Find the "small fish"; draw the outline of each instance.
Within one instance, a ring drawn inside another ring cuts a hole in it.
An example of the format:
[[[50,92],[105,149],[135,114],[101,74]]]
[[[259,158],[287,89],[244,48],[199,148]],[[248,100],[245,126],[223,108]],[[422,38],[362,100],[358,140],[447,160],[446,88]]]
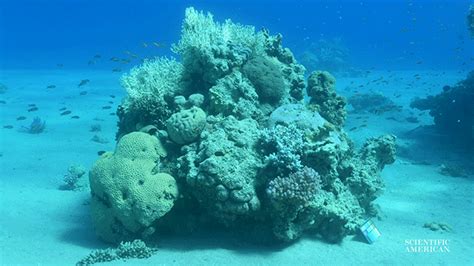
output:
[[[80,117],[76,115],[74,116],[72,116],[71,119],[79,119]]]
[[[49,85],[45,88],[49,89],[53,89],[56,88],[56,85]]]
[[[111,112],[113,113],[109,113],[109,115],[114,116],[117,114],[115,113]]]
[[[155,47],[160,48],[163,46],[163,45],[157,42],[154,42],[152,43]]]
[[[119,72],[123,71],[119,68],[116,68],[112,69],[112,72]]]
[[[78,87],[84,86],[85,85],[89,83],[91,81],[88,79],[84,79],[83,81],[82,79],[78,85]]]
[[[11,129],[14,127],[11,125],[4,125],[3,128],[7,129]]]
[[[357,127],[351,127],[353,128],[349,129],[349,131],[353,131],[357,129]]]
[[[113,108],[110,106],[103,106],[102,109],[107,110]]]
[[[63,111],[67,109],[67,107],[63,107],[59,109],[59,111]]]
[[[147,46],[149,45],[145,42],[143,42],[144,49],[145,48],[149,47]]]
[[[81,91],[80,94],[82,96],[86,95],[88,92],[86,91]]]
[[[88,65],[94,65],[96,62],[93,60],[89,60],[88,63]]]
[[[117,96],[113,95],[108,95],[112,98],[115,98]]]
[[[29,112],[33,112],[39,110],[39,108],[37,107],[31,107],[33,108],[29,108],[28,111]]]
[[[28,104],[28,107],[35,107],[37,105],[35,104]]]
[[[68,115],[72,113],[70,110],[66,110],[68,111],[65,111],[59,114],[62,116],[67,115]]]
[[[116,57],[112,57],[111,59],[110,57],[110,60],[116,62],[120,61],[120,59]]]
[[[107,102],[110,104],[111,104],[115,103],[112,101]]]
[[[99,54],[97,54],[93,56],[95,57],[93,58],[97,59],[101,58],[101,55]]]
[[[15,119],[18,121],[26,120],[26,117],[24,116],[20,116]]]
[[[416,64],[422,64],[424,62],[422,61],[417,61]]]
[[[125,59],[127,58],[123,59],[120,61],[124,64],[127,64],[131,62],[131,60],[129,59]]]
[[[100,150],[102,151],[98,151],[97,153],[100,157],[102,155],[107,151]]]
[[[0,100],[0,104],[6,104],[6,101],[2,100]]]
[[[61,68],[65,65],[62,64],[57,64],[57,67]]]

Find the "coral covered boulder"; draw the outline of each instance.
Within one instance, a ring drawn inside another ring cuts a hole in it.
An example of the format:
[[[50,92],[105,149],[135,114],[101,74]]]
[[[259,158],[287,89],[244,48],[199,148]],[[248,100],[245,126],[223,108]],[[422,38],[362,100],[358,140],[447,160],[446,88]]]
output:
[[[223,23],[216,22],[211,14],[187,8],[180,41],[171,48],[181,60],[158,58],[137,67],[123,77],[122,82],[128,94],[119,108],[119,141],[115,153],[105,153],[96,163],[90,173],[93,217],[99,236],[108,241],[118,241],[133,237],[145,237],[154,232],[181,232],[202,228],[225,228],[230,231],[241,232],[250,239],[255,239],[254,232],[267,236],[273,241],[295,241],[305,233],[321,235],[326,241],[337,242],[348,234],[355,233],[365,218],[376,215],[372,203],[384,188],[380,174],[385,165],[394,162],[394,137],[388,136],[370,139],[358,151],[343,128],[346,115],[344,99],[336,93],[334,77],[323,71],[312,72],[305,83],[305,68],[297,62],[291,51],[282,46],[282,34],[271,35],[267,30],[257,31],[251,26],[240,25],[227,20]],[[305,94],[311,98],[308,104],[304,99]]]
[[[345,105],[346,103],[344,98],[336,94],[335,87],[336,80],[329,72],[323,71],[314,71],[308,78],[307,93],[311,98],[310,102],[325,119],[337,126],[340,126],[344,124],[346,116]]]
[[[178,195],[178,189],[175,179],[167,173],[157,173],[157,163],[166,153],[158,140],[153,136],[140,132],[135,132],[124,136],[119,142],[114,153],[107,152],[95,163],[90,172],[90,182],[92,198],[91,204],[92,210],[92,216],[98,235],[104,240],[110,242],[117,242],[124,239],[130,239],[136,237],[144,237],[154,232],[153,223],[168,212],[172,207]]]

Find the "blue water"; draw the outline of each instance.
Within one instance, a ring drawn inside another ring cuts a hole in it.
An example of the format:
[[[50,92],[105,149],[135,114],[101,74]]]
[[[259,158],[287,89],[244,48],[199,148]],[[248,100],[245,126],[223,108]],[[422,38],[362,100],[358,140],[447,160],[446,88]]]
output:
[[[334,90],[346,99],[347,119],[334,127],[316,112],[324,112],[321,103],[311,105],[311,116],[301,115],[320,133],[323,126],[332,136],[316,144],[330,146],[336,137],[347,136],[355,152],[339,157],[321,148],[321,158],[308,156],[307,160],[317,166],[338,161],[336,174],[344,177],[339,188],[335,182],[320,188],[314,168],[312,190],[338,194],[328,201],[339,199],[341,186],[348,192],[350,178],[365,177],[363,186],[381,189],[373,177],[379,175],[385,186],[383,193],[375,202],[379,215],[371,218],[382,234],[372,246],[358,232],[330,242],[322,233],[303,235],[292,242],[275,245],[261,245],[265,238],[259,239],[274,224],[264,224],[265,230],[250,223],[251,232],[232,234],[213,224],[212,216],[202,218],[202,206],[210,202],[198,200],[200,194],[213,198],[240,198],[252,194],[240,187],[206,191],[207,183],[200,188],[193,168],[177,186],[184,197],[175,200],[191,206],[176,205],[163,224],[181,232],[152,239],[151,244],[160,248],[149,260],[115,261],[109,265],[131,263],[135,265],[397,265],[474,265],[473,255],[474,127],[473,73],[470,80],[462,83],[474,69],[474,35],[469,32],[466,17],[472,0],[254,0],[205,0],[201,1],[169,0],[0,0],[0,265],[71,265],[85,257],[93,250],[117,247],[98,238],[93,221],[101,215],[91,215],[90,206],[105,204],[91,195],[87,174],[102,153],[116,149],[117,135],[138,131],[144,123],[163,128],[156,134],[169,150],[167,155],[150,173],[158,169],[178,174],[175,164],[181,154],[198,157],[222,157],[224,152],[203,152],[205,145],[217,144],[202,137],[221,133],[234,148],[258,153],[263,151],[247,147],[247,132],[241,131],[235,136],[214,126],[219,118],[212,118],[209,88],[236,73],[210,81],[200,77],[184,85],[177,82],[172,89],[184,89],[159,99],[152,108],[131,105],[128,116],[116,112],[131,102],[120,82],[122,76],[145,59],[164,56],[180,58],[170,50],[171,44],[179,42],[185,9],[190,6],[213,14],[216,22],[227,20],[283,34],[283,47],[290,48],[298,62],[306,65],[305,85],[312,70],[329,70],[336,78]],[[190,143],[181,143],[169,136],[168,118],[185,110],[201,108],[206,112],[196,135]],[[259,106],[255,112],[275,111],[276,107],[270,102],[244,104],[255,96],[272,98],[274,91],[257,91],[259,76],[253,73],[250,56],[239,68],[245,81],[236,86],[250,99],[234,109]],[[362,158],[369,155],[357,151],[368,139],[387,134],[397,136],[381,151],[394,157],[369,170]],[[270,202],[268,184],[298,174],[285,165],[287,173],[265,168],[244,185],[252,186],[264,206]],[[419,239],[441,239],[449,241],[450,253],[411,254],[408,248]],[[342,63],[331,57],[320,65],[312,63],[307,54],[317,55],[321,41],[327,41],[335,52],[343,52]],[[79,188],[65,186],[72,165],[84,171]],[[292,146],[292,133],[306,142],[315,140],[286,128],[287,133],[272,138]],[[299,223],[317,224],[316,230],[330,229],[332,218],[318,224],[303,217]],[[253,117],[255,134],[262,134],[268,120]],[[267,210],[258,213],[255,223],[271,221],[274,217]],[[248,165],[233,157],[229,167],[215,175],[225,175],[227,170]],[[196,92],[205,94],[205,103],[194,104],[189,98]],[[289,159],[303,161],[297,148],[289,148]],[[340,108],[342,100],[330,94],[330,108]],[[289,87],[281,72],[274,87]],[[177,95],[189,97],[186,103],[171,102]],[[214,211],[213,215],[230,220],[234,216]],[[311,101],[307,93],[299,99],[293,98],[310,105]],[[433,95],[441,95],[435,104],[426,108]],[[193,79],[200,69],[187,66]],[[351,145],[333,145],[338,152]],[[173,222],[184,213],[189,220]],[[358,196],[376,191],[360,189]],[[354,163],[360,171],[348,174]],[[381,165],[387,164],[381,173],[373,170]],[[216,165],[223,168],[228,165],[216,159]],[[235,211],[239,207],[217,203]],[[249,209],[250,203],[243,200],[240,204]],[[265,60],[278,60],[268,53]],[[225,125],[225,130],[233,131],[232,125]],[[170,108],[160,114],[162,105]],[[367,169],[375,174],[360,174]],[[418,100],[418,108],[409,105]],[[307,213],[323,214],[314,209]],[[325,81],[332,80],[319,72]],[[251,70],[246,74],[247,63]]]
[[[71,68],[84,68],[91,57],[99,53],[106,58],[123,55],[125,49],[144,56],[169,55],[169,45],[178,40],[184,7],[191,6],[213,13],[218,21],[229,18],[240,23],[253,25],[258,29],[265,27],[273,33],[281,32],[284,36],[284,44],[296,54],[306,49],[310,43],[322,38],[340,37],[351,52],[350,59],[353,64],[365,68],[390,69],[468,69],[474,65],[474,43],[467,30],[465,18],[470,0],[416,0],[412,1],[380,0],[313,1],[309,0],[285,1],[280,0],[274,1],[150,1],[88,1],[82,0],[64,1],[56,0],[12,1],[2,0],[0,4],[0,56],[1,68],[53,68],[59,63]],[[145,49],[141,43],[155,41],[168,45],[158,49]],[[94,67],[107,68],[111,65],[102,63]]]

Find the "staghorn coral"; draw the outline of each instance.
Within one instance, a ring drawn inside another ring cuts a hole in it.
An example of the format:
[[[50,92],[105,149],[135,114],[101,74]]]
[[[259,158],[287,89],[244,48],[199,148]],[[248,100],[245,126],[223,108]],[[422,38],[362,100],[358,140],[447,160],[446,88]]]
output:
[[[228,20],[223,23],[215,22],[212,16],[189,7],[183,24],[181,41],[172,48],[181,58],[177,77],[157,90],[145,84],[140,85],[146,93],[137,93],[132,90],[119,108],[119,142],[115,153],[104,153],[91,171],[92,193],[93,216],[99,236],[106,240],[116,242],[137,237],[152,237],[154,233],[165,231],[184,233],[205,226],[221,226],[229,230],[244,232],[251,238],[252,232],[265,234],[280,241],[294,241],[306,232],[321,235],[326,241],[337,242],[348,234],[354,233],[364,219],[375,214],[371,203],[382,191],[383,183],[379,175],[385,165],[394,162],[394,138],[387,136],[370,140],[358,152],[344,131],[345,101],[335,92],[335,80],[328,72],[315,72],[311,74],[306,85],[304,77],[305,68],[297,62],[289,49],[282,46],[282,34],[272,35],[266,30],[256,32],[253,27],[236,24]],[[150,184],[145,194],[134,184],[138,175]],[[127,198],[134,198],[134,204],[122,199],[124,190]],[[146,83],[166,78],[157,73],[158,79],[146,79]],[[305,93],[312,98],[307,105],[303,100]],[[143,147],[145,155],[135,158]],[[121,152],[125,144],[127,152]]]

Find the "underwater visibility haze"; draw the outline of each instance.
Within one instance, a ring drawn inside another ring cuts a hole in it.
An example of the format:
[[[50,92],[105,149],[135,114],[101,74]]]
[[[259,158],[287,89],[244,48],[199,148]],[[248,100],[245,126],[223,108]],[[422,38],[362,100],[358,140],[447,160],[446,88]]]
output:
[[[355,265],[474,265],[474,2],[468,0],[314,1],[168,1],[4,0],[0,6],[0,265]]]

